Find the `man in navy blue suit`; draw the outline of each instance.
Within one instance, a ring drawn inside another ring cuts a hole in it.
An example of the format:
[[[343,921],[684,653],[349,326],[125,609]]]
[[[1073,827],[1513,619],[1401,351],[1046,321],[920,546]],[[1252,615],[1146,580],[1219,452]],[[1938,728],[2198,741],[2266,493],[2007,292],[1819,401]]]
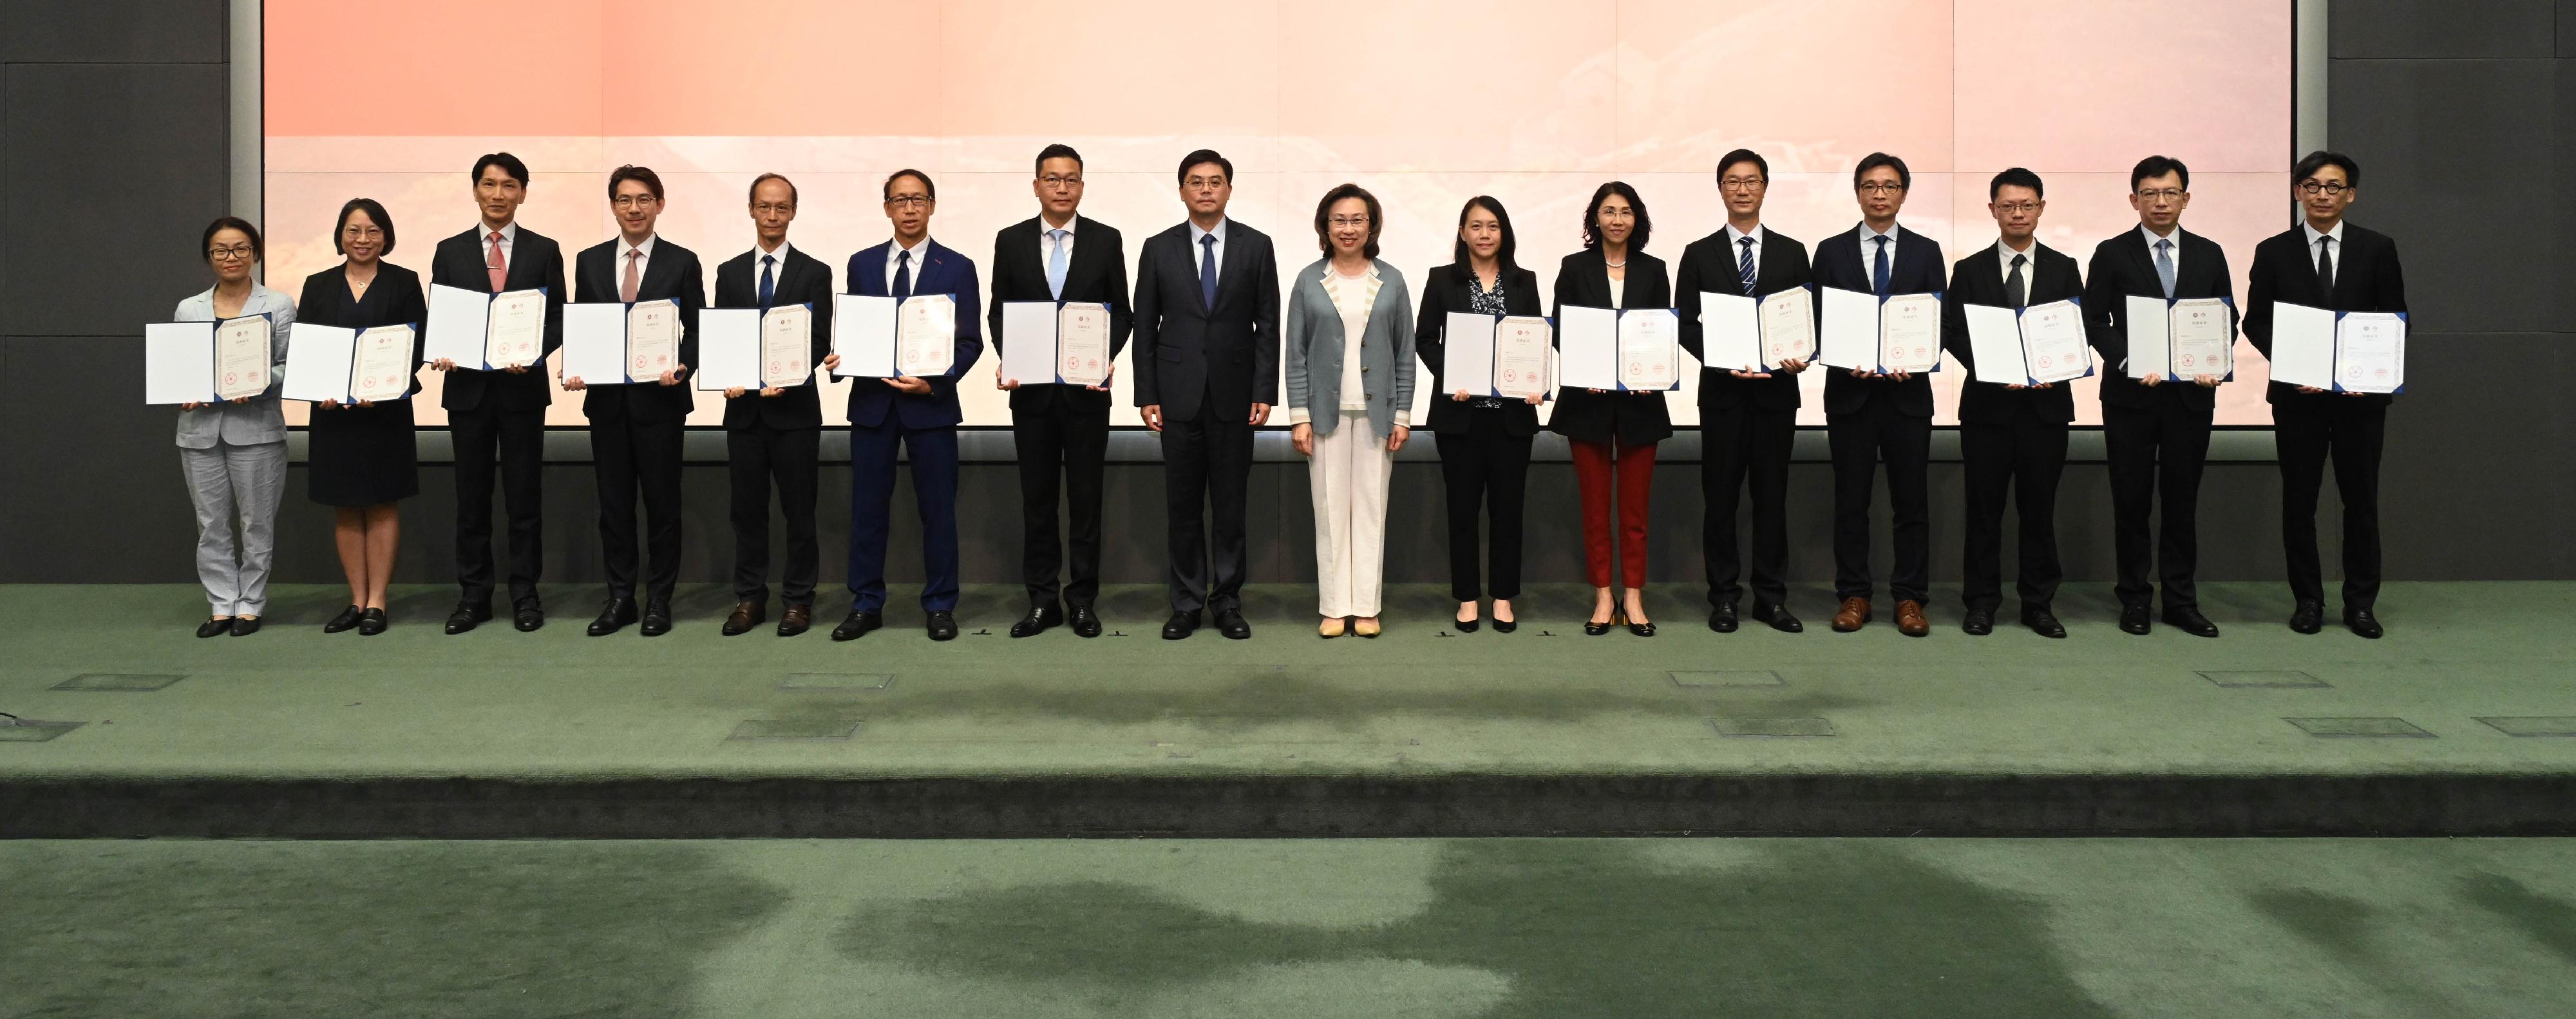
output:
[[[886,593],[884,566],[898,447],[908,452],[921,525],[925,575],[922,597],[928,634],[934,641],[952,640],[959,632],[953,615],[959,592],[959,551],[955,507],[958,472],[957,426],[963,421],[955,383],[981,356],[978,276],[972,260],[929,239],[929,221],[935,210],[935,186],[925,172],[906,169],[892,175],[882,184],[883,205],[895,232],[892,240],[852,255],[846,276],[849,293],[862,296],[952,296],[956,303],[954,364],[936,377],[854,378],[848,402],[852,456],[852,515],[848,581],[854,599],[849,615],[831,634],[833,641],[853,640],[881,626]],[[826,369],[838,367],[838,354],[825,357]]]

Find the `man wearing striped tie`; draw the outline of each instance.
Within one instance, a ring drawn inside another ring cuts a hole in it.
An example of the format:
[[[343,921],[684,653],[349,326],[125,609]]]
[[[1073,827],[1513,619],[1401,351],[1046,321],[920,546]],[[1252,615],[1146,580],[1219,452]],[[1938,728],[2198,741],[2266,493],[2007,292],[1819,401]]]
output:
[[[1703,549],[1711,609],[1709,628],[1722,633],[1737,630],[1742,586],[1736,521],[1739,493],[1749,493],[1751,508],[1751,583],[1754,619],[1786,633],[1802,632],[1802,623],[1785,607],[1786,484],[1800,398],[1797,376],[1808,364],[1792,360],[1771,373],[1702,368],[1698,399],[1702,434]],[[1803,243],[1764,228],[1760,218],[1768,182],[1767,161],[1752,151],[1739,149],[1722,156],[1715,174],[1729,220],[1724,228],[1687,246],[1677,267],[1674,291],[1684,348],[1705,360],[1700,309],[1702,292],[1733,292],[1757,298],[1810,285],[1812,271]]]

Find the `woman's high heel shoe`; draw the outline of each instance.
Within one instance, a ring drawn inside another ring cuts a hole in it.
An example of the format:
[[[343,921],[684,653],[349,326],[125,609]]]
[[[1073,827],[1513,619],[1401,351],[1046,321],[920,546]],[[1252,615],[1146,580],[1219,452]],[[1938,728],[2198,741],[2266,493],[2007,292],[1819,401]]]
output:
[[[1584,633],[1588,636],[1597,636],[1604,635],[1621,622],[1623,617],[1614,612],[1613,620],[1606,622],[1593,622],[1587,619],[1583,625]]]
[[[1624,611],[1618,616],[1618,621],[1624,624],[1632,634],[1642,637],[1651,637],[1655,635],[1656,629],[1654,622],[1638,622],[1629,620]]]

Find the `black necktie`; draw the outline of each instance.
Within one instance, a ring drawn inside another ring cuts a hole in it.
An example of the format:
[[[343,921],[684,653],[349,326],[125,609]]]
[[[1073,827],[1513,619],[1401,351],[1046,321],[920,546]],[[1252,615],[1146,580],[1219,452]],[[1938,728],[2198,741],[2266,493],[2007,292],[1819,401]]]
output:
[[[909,297],[912,286],[909,251],[901,251],[899,255],[898,266],[889,295],[898,298]]]
[[[2020,309],[2026,307],[2026,288],[2023,271],[2028,256],[2018,253],[2013,256],[2005,286],[2005,294],[2008,305],[2013,308]]]
[[[762,269],[758,291],[758,305],[764,312],[770,308],[774,295],[774,285],[773,268],[776,256],[764,254],[762,258]]]
[[[2332,253],[2331,237],[2320,237],[2318,241],[2319,255],[2317,262],[2317,277],[2321,293],[2330,302],[2334,287],[2334,275],[2335,271]]]

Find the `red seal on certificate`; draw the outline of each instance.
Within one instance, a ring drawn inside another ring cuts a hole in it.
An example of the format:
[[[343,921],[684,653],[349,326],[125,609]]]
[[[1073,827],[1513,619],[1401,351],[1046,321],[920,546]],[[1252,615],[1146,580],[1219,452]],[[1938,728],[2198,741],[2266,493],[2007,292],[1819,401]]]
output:
[[[226,385],[229,385],[237,381],[236,373],[227,372],[225,378]]]
[[[2053,358],[2044,354],[2039,360],[2039,367],[2044,370],[2051,368],[2053,365]]]
[[[1503,380],[1507,383],[1512,383],[1517,381],[1517,373],[1516,369],[1505,369],[1503,375]]]
[[[1643,362],[1633,361],[1628,364],[1628,374],[1632,377],[1643,378]]]
[[[1066,367],[1071,370],[1078,370],[1081,366],[1081,360],[1078,356],[1067,358]]]
[[[2196,366],[2196,359],[2195,355],[2185,354],[2179,358],[2179,366],[2185,368],[2191,368]]]

